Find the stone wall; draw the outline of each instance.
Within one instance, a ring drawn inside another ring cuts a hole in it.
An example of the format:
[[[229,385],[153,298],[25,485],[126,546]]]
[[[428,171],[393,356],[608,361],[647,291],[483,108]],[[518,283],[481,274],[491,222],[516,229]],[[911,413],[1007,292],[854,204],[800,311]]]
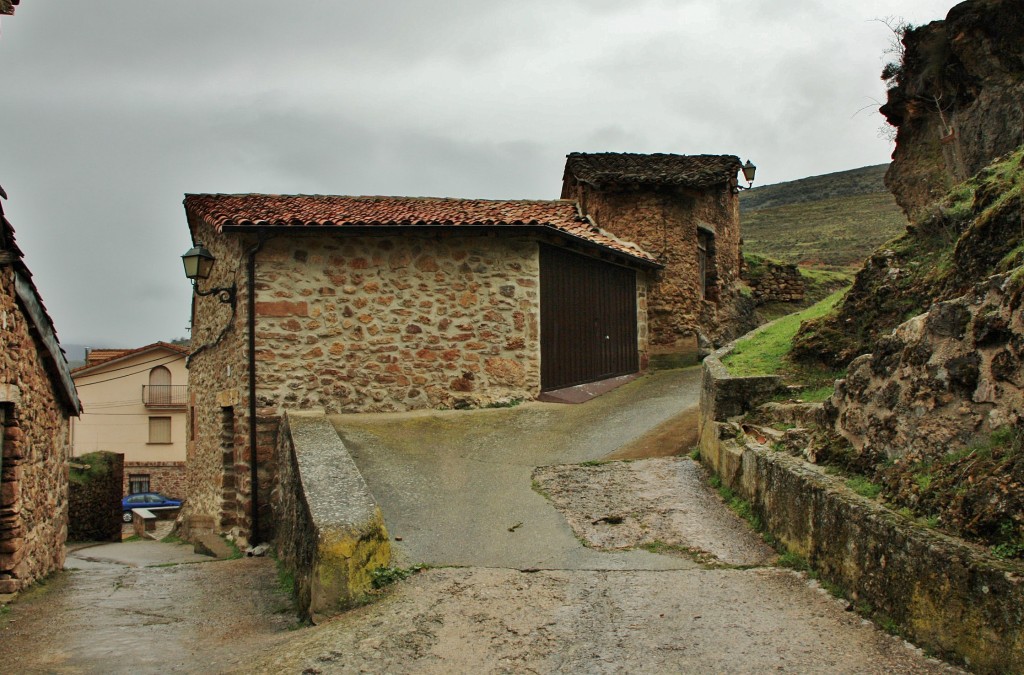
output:
[[[472,237],[440,238],[412,233],[393,237],[293,237],[269,241],[259,258],[257,316],[257,371],[263,403],[276,409],[322,407],[329,413],[396,411],[423,408],[472,407],[535,397],[540,391],[539,304],[539,264],[537,243],[528,240]]]
[[[129,494],[129,480],[132,475],[149,475],[150,491],[157,492],[176,499],[183,499],[187,493],[186,489],[187,479],[185,462],[124,462],[122,490],[125,495]]]
[[[915,643],[946,658],[968,663],[977,673],[1018,672],[1024,670],[1024,623],[1019,612],[1024,603],[1024,564],[999,560],[986,551],[921,526],[877,503],[853,493],[840,478],[826,474],[823,468],[774,450],[742,432],[741,426],[724,420],[739,408],[733,405],[720,405],[714,393],[732,389],[720,360],[730,349],[723,349],[704,360],[699,446],[702,462],[718,475],[724,484],[749,503],[764,527],[790,550],[802,556],[822,578],[842,589],[846,596],[877,618],[890,621]],[[819,420],[828,416],[810,409],[809,415]],[[751,399],[747,407],[765,399],[762,394]]]
[[[988,434],[1001,427],[1020,424],[1024,413],[1024,314],[1020,311],[1024,298],[1024,272],[1019,270],[1015,275],[997,275],[976,286],[971,294],[951,301],[935,303],[928,312],[904,323],[890,335],[880,339],[873,354],[860,356],[851,363],[846,379],[837,382],[836,392],[831,401],[837,412],[836,430],[846,438],[858,452],[876,454],[879,460],[898,458],[913,453],[924,457],[940,455],[965,446],[979,435]]]
[[[782,378],[774,375],[764,376],[732,377],[720,359],[732,350],[734,343],[730,344],[706,357],[703,363],[704,374],[699,406],[703,417],[713,420],[725,420],[745,414],[785,389]]]
[[[123,454],[99,451],[74,458],[70,472],[69,501],[69,528],[68,539],[72,541],[120,541],[122,537],[122,501]]]
[[[249,293],[245,265],[247,248],[255,242],[220,236],[202,223],[192,223],[195,240],[204,243],[217,259],[211,279],[199,283],[200,291],[218,287],[237,287],[236,309],[212,296],[193,298],[191,353],[188,360],[190,394],[186,451],[186,500],[183,506],[184,532],[207,532],[228,533],[245,543],[250,539],[251,479],[249,449],[247,372],[248,368],[245,312]],[[268,487],[270,478],[266,473],[262,478]],[[269,499],[269,490],[263,494]]]
[[[796,264],[779,263],[768,260],[760,260],[754,266],[746,265],[744,271],[744,277],[751,289],[756,303],[760,305],[770,302],[797,302],[804,299],[806,288],[806,284]]]
[[[4,348],[0,357],[0,403],[5,413],[0,474],[0,594],[15,592],[34,581],[62,568],[68,523],[68,463],[70,456],[68,415],[56,396],[53,383],[45,367],[40,347],[34,339],[29,322],[15,298],[13,269],[4,266],[0,271],[0,340]]]
[[[726,334],[732,296],[740,271],[740,242],[738,200],[726,186],[704,191],[682,189],[644,190],[596,190],[580,182],[563,187],[563,198],[575,199],[584,211],[602,228],[652,253],[665,267],[648,289],[650,353],[669,353],[690,348],[693,336],[699,332],[717,339]],[[698,227],[714,232],[713,243],[708,252],[708,283],[703,300],[701,295],[698,254]]]
[[[363,601],[372,587],[371,570],[389,565],[390,544],[381,513],[337,432],[322,412],[289,413],[282,420],[277,447],[278,482],[274,490],[277,533],[276,546],[280,562],[294,574],[299,612],[317,622]]]

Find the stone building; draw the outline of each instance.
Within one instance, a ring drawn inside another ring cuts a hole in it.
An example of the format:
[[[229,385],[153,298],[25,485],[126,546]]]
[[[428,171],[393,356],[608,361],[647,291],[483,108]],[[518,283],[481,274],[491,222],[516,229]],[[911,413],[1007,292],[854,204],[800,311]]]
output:
[[[742,166],[738,157],[730,155],[694,155],[606,153],[571,153],[566,159],[561,198],[577,201],[581,210],[596,225],[649,251],[664,268],[650,288],[649,305],[650,348],[652,355],[671,354],[693,350],[698,333],[715,340],[733,335],[735,283],[740,277],[741,260],[737,173]]]
[[[208,529],[262,539],[273,534],[269,498],[275,470],[271,465],[278,418],[285,409],[322,408],[329,412],[399,411],[420,408],[475,407],[535,398],[542,391],[639,371],[647,358],[647,282],[661,266],[640,248],[601,230],[570,201],[508,201],[383,197],[244,195],[187,195],[184,204],[193,241],[202,243],[216,260],[210,279],[199,282],[193,306],[192,352],[189,362],[191,392],[186,515],[190,535]]]
[[[0,514],[0,594],[16,592],[36,580],[62,568],[64,561],[64,545],[68,528],[68,464],[70,456],[69,418],[79,415],[81,407],[51,320],[44,307],[14,238],[14,231],[0,204],[0,344],[3,348],[0,363]],[[0,188],[0,197],[7,197]]]
[[[73,455],[78,456],[97,450],[124,454],[123,494],[155,491],[178,499],[185,496],[185,467],[186,409],[188,401],[188,373],[184,364],[189,348],[175,344],[158,342],[135,349],[93,349],[88,352],[86,364],[71,372],[84,408],[82,415],[71,423]]]

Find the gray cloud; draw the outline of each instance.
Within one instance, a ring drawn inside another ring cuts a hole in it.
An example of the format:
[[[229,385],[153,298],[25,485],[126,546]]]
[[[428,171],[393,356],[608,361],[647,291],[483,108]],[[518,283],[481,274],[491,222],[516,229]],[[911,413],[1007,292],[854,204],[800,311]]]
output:
[[[134,346],[182,335],[189,316],[189,290],[177,258],[190,244],[181,203],[184,192],[255,192],[430,195],[494,198],[556,198],[565,154],[571,151],[719,152],[751,157],[760,167],[759,182],[772,182],[886,161],[890,148],[876,136],[879,116],[855,111],[885,94],[878,76],[889,35],[871,18],[900,13],[916,23],[943,17],[953,0],[856,1],[766,0],[738,5],[701,0],[525,0],[518,2],[387,0],[375,2],[229,0],[153,3],[111,0],[100,3],[24,2],[14,17],[4,18],[0,41],[1,109],[5,135],[0,146],[0,181],[11,196],[5,206],[63,341]]]

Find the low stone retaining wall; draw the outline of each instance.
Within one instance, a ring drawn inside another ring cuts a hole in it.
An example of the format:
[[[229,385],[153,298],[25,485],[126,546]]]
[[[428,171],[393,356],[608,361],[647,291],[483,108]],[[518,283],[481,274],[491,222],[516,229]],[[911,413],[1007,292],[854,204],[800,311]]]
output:
[[[819,467],[743,438],[737,426],[725,421],[738,409],[723,392],[735,392],[740,385],[731,379],[719,359],[731,349],[727,347],[705,359],[702,396],[700,449],[702,461],[717,473],[724,484],[748,501],[769,532],[793,551],[803,556],[822,578],[842,588],[850,599],[879,618],[889,618],[916,644],[949,658],[961,661],[977,672],[1024,672],[1024,565],[997,560],[985,549],[919,526],[877,503],[851,492],[840,479],[825,474]],[[754,392],[748,407],[753,407],[767,398]]]
[[[333,426],[322,412],[291,412],[283,415],[278,436],[277,454],[278,480],[274,493],[276,520],[276,549],[281,562],[293,573],[300,612],[316,622],[358,604],[372,587],[371,570],[390,563],[390,544],[381,512]]]
[[[141,539],[156,539],[152,533],[156,530],[156,522],[176,519],[180,511],[180,507],[158,507],[156,508],[139,508],[133,509],[132,514],[133,534]]]
[[[754,298],[756,303],[760,305],[770,302],[795,302],[805,299],[806,285],[797,265],[763,260],[756,266],[756,272],[748,267],[744,272],[744,278],[752,288]]]

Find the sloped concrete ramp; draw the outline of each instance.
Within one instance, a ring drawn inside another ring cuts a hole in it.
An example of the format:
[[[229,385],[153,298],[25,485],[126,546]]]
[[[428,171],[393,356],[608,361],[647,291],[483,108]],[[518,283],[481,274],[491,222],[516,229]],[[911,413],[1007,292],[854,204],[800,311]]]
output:
[[[692,560],[653,554],[643,550],[603,552],[585,546],[546,497],[534,488],[531,473],[539,465],[596,461],[697,404],[700,372],[698,368],[653,373],[581,405],[530,403],[503,409],[332,416],[332,420],[383,511],[389,532],[402,540],[392,543],[396,555],[407,564],[456,565],[541,569],[692,569]]]

